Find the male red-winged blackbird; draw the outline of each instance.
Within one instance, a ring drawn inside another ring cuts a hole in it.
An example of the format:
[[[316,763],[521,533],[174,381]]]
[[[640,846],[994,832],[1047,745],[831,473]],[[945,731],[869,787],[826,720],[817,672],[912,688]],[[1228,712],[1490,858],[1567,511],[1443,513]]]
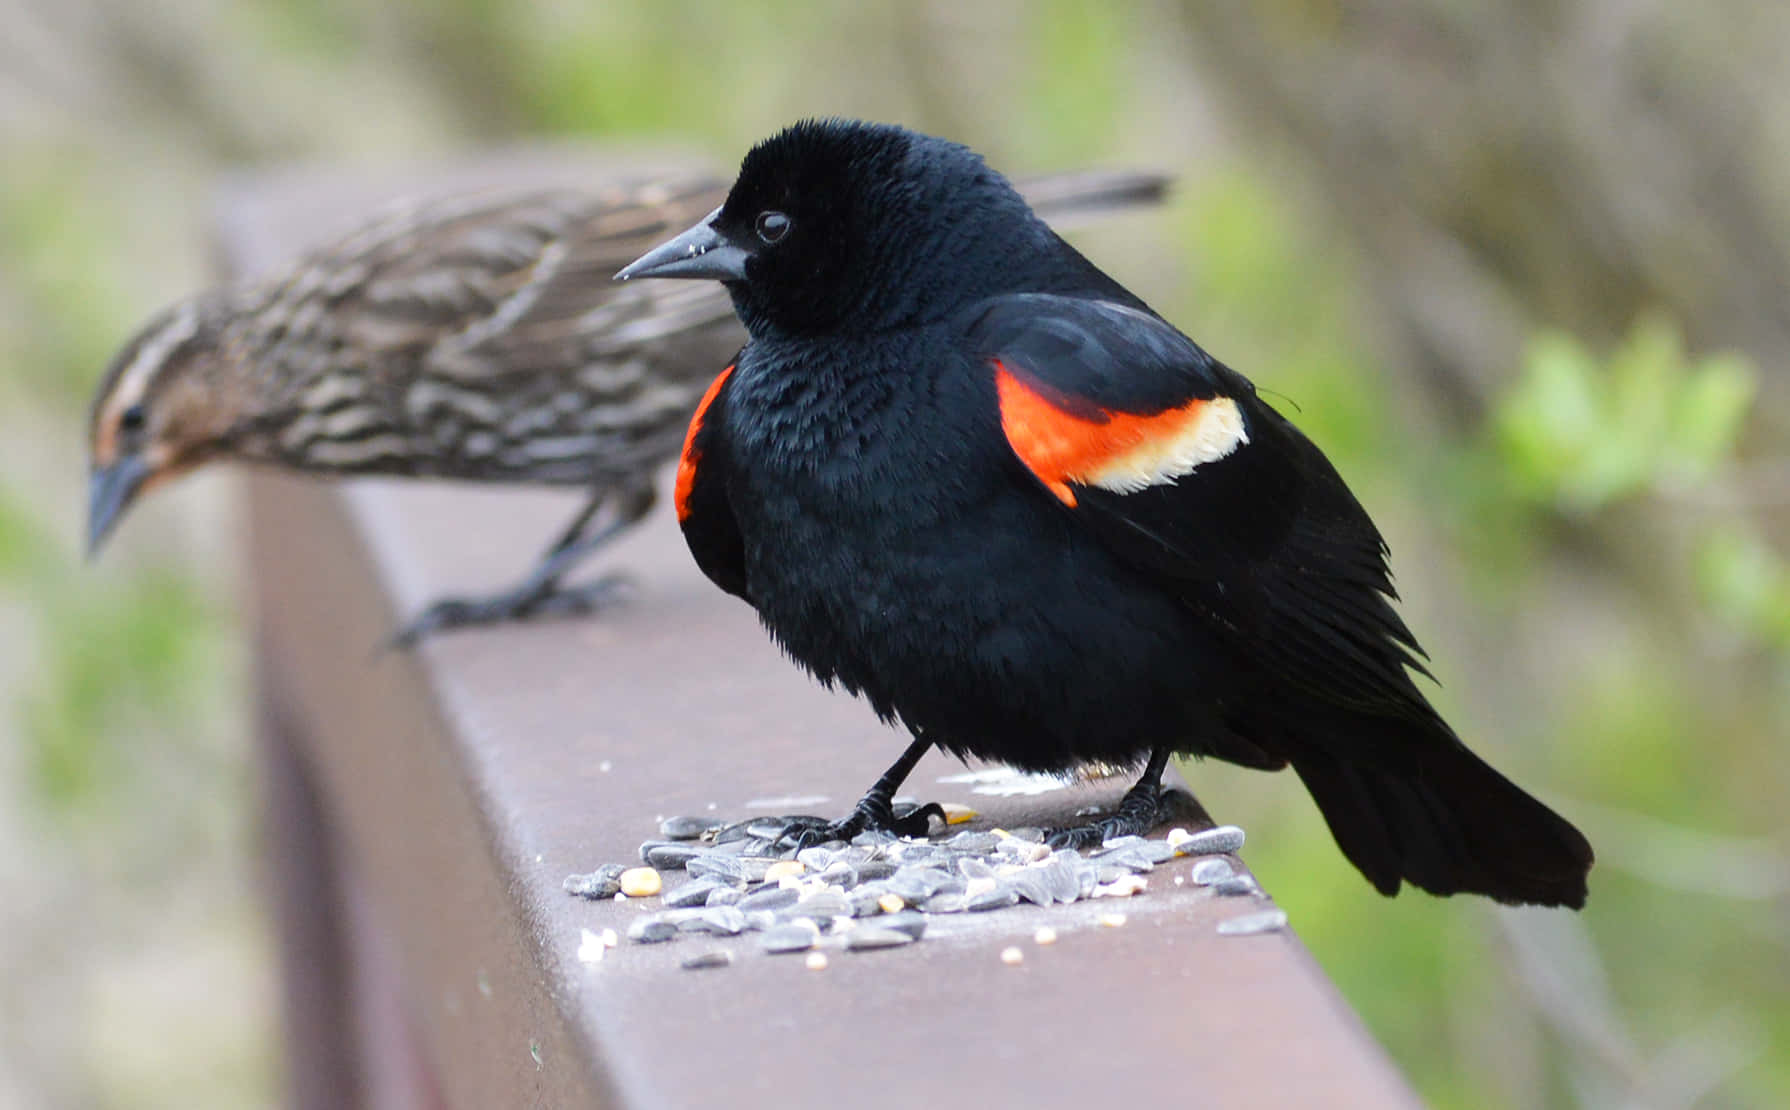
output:
[[[694,405],[713,373],[745,340],[724,293],[715,287],[613,286],[608,279],[618,266],[722,202],[726,183],[704,176],[578,191],[485,192],[401,205],[272,280],[210,292],[173,306],[144,327],[117,356],[98,388],[92,409],[89,547],[94,550],[138,495],[211,460],[240,459],[328,475],[370,474],[580,486],[591,499],[521,583],[489,599],[445,599],[430,607],[397,638],[404,643],[437,628],[594,606],[615,586],[611,578],[574,590],[559,587],[574,564],[650,511],[654,470],[675,456]],[[1068,222],[1160,200],[1169,182],[1161,175],[1126,170],[1049,174],[1023,186],[1044,212]]]
[[[1324,456],[1238,374],[1216,361],[1050,231],[1004,180],[967,148],[892,127],[833,121],[801,123],[752,149],[720,210],[618,274],[721,280],[752,339],[710,388],[691,425],[679,471],[677,510],[690,547],[709,578],[753,605],[779,644],[824,682],[841,684],[911,730],[915,741],[842,822],[796,830],[803,836],[848,836],[866,826],[923,832],[926,813],[893,814],[892,793],[929,746],[1045,772],[1094,761],[1145,766],[1115,815],[1054,837],[1072,846],[1148,829],[1160,811],[1160,777],[1172,753],[1208,755],[1266,770],[1291,765],[1311,792],[1345,854],[1386,895],[1407,881],[1434,893],[1478,892],[1508,902],[1582,906],[1593,852],[1576,829],[1474,756],[1432,709],[1409,675],[1420,649],[1396,612],[1381,536]]]

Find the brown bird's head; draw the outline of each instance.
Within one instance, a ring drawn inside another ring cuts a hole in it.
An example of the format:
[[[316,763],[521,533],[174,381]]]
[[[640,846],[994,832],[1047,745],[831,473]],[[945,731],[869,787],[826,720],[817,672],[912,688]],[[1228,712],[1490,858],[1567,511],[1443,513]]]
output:
[[[139,495],[229,451],[243,405],[241,373],[234,373],[227,332],[233,313],[229,296],[214,292],[172,305],[139,331],[113,360],[97,390],[90,412],[88,554],[95,554],[111,529]]]

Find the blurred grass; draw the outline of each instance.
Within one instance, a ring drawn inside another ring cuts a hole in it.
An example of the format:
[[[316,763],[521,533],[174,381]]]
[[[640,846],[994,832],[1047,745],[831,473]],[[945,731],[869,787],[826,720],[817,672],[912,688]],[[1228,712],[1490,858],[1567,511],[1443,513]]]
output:
[[[0,1028],[0,1066],[46,1105],[239,1105],[272,1100],[274,1066],[258,927],[240,914],[251,846],[240,642],[218,574],[234,548],[199,492],[157,495],[96,568],[80,565],[76,547],[85,392],[143,311],[186,290],[202,267],[203,188],[227,160],[405,154],[525,133],[690,138],[730,164],[748,144],[801,114],[863,114],[949,132],[1015,172],[1094,161],[1172,166],[1187,176],[1172,212],[1147,232],[1083,238],[1089,253],[1261,388],[1330,454],[1389,535],[1408,615],[1445,681],[1437,699],[1475,748],[1582,822],[1601,852],[1589,909],[1578,919],[1371,891],[1342,859],[1297,781],[1204,762],[1188,770],[1207,806],[1252,831],[1248,856],[1321,963],[1426,1097],[1437,1107],[1690,1104],[1698,1066],[1715,1073],[1710,1104],[1790,1105],[1790,955],[1786,950],[1785,736],[1790,735],[1790,568],[1783,557],[1784,414],[1763,411],[1784,353],[1738,325],[1748,356],[1704,346],[1718,324],[1681,306],[1711,302],[1721,270],[1682,220],[1663,249],[1696,277],[1621,266],[1626,223],[1574,256],[1569,225],[1595,213],[1536,201],[1603,167],[1609,152],[1560,150],[1527,132],[1541,116],[1515,115],[1495,133],[1461,132],[1470,93],[1532,106],[1537,84],[1505,92],[1458,55],[1470,82],[1428,69],[1425,48],[1476,29],[1471,12],[1417,3],[1368,18],[1409,54],[1404,66],[1363,65],[1318,82],[1363,19],[1334,4],[1281,3],[1262,9],[1279,85],[1260,87],[1200,48],[1203,37],[1244,58],[1216,20],[1179,22],[1155,6],[1052,0],[1044,4],[556,3],[178,0],[148,26],[126,0],[79,0],[131,42],[68,40],[62,68],[86,94],[0,120],[0,356],[9,435],[0,436],[0,647],[13,657],[0,841],[32,861],[22,935],[54,942],[64,917],[85,904],[118,913],[63,937],[65,970],[0,942],[0,987],[42,1007],[41,1031]],[[1404,189],[1412,210],[1442,197],[1507,286],[1471,313],[1485,341],[1442,350],[1433,327],[1411,342],[1399,325],[1471,285],[1445,265],[1433,287],[1396,281],[1435,253],[1381,256],[1358,225],[1391,201],[1312,174],[1297,155],[1309,149],[1320,166],[1384,165],[1372,187]],[[242,1006],[183,1005],[176,1049],[130,1055],[178,984],[211,976]],[[148,891],[186,891],[164,928],[136,929],[127,911]],[[1419,152],[1400,161],[1400,122],[1374,108],[1383,89],[1402,103],[1453,114],[1407,122]],[[1261,122],[1308,96],[1332,131],[1270,131]],[[1510,59],[1567,20],[1558,13],[1503,27]],[[1673,51],[1736,38],[1713,11]],[[1460,146],[1477,152],[1458,179],[1436,160]],[[1371,141],[1336,139],[1365,118],[1381,127]],[[1572,8],[1589,26],[1636,17]],[[1780,104],[1783,80],[1744,95]],[[1490,313],[1526,296],[1536,315]],[[1435,371],[1449,356],[1470,368],[1452,379]]]

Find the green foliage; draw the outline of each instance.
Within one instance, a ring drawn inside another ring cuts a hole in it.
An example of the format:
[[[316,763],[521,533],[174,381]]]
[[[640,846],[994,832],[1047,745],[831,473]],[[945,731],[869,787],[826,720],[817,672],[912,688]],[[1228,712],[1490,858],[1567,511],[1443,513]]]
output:
[[[1641,318],[1619,349],[1600,361],[1575,338],[1559,332],[1545,333],[1533,342],[1519,381],[1499,406],[1495,425],[1498,446],[1516,492],[1528,500],[1574,512],[1588,512],[1646,489],[1705,482],[1731,454],[1756,388],[1755,371],[1743,357],[1729,354],[1687,359],[1677,327],[1658,316]]]
[[[1348,292],[1347,268],[1330,245],[1314,241],[1311,230],[1301,226],[1290,200],[1279,193],[1268,178],[1239,163],[1188,188],[1178,206],[1183,258],[1194,276],[1186,303],[1169,316],[1203,341],[1217,357],[1245,373],[1322,448],[1347,461],[1352,482],[1392,461],[1380,444],[1388,398],[1353,326],[1355,314]]]
[[[45,148],[10,156],[0,180],[0,257],[6,260],[6,275],[18,281],[34,313],[24,322],[23,335],[9,337],[23,384],[52,396],[70,408],[84,405],[86,388],[111,356],[119,331],[129,323],[120,317],[118,305],[131,303],[116,248],[125,227],[117,206],[103,202],[95,183],[100,170],[86,158],[68,150]]]
[[[1712,530],[1698,547],[1695,571],[1698,587],[1710,607],[1733,629],[1781,651],[1790,652],[1790,564],[1757,534],[1756,530],[1739,523],[1730,523]]]
[[[1074,0],[1050,0],[1028,25],[1027,62],[1025,71],[1030,77],[1021,102],[1025,113],[1041,125],[1030,130],[1041,148],[1035,152],[1053,161],[1086,159],[1107,150],[1115,136],[1110,122],[1123,111],[1122,95],[1128,57],[1126,34],[1131,22],[1119,4],[1091,4]]]

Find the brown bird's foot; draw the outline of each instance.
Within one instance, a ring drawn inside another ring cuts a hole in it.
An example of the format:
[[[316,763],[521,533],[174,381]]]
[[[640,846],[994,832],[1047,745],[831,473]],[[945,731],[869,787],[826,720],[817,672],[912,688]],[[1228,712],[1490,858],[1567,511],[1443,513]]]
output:
[[[1154,751],[1141,778],[1126,794],[1114,814],[1088,824],[1052,830],[1046,836],[1046,843],[1054,849],[1078,849],[1098,846],[1108,840],[1126,836],[1140,836],[1147,833],[1164,819],[1170,808],[1166,803],[1176,792],[1162,788],[1161,781],[1169,756],[1169,748]]]
[[[630,587],[623,576],[607,576],[587,584],[569,589],[553,585],[514,590],[483,598],[443,598],[431,604],[392,637],[391,646],[407,650],[426,637],[446,630],[550,617],[587,615],[612,605],[625,596]]]

